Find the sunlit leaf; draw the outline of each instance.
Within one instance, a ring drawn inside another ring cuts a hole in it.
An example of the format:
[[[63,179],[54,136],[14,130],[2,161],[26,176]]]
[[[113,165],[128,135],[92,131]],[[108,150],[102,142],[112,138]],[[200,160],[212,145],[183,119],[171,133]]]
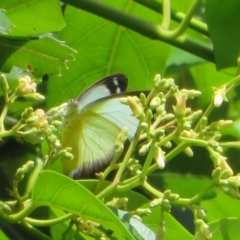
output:
[[[44,0],[40,1],[22,0],[21,1],[17,0],[13,0],[9,1],[8,0],[0,1],[0,8],[5,10],[5,13],[10,20],[14,26],[8,34],[8,35],[13,36],[27,36],[40,34],[45,33],[60,31],[65,25],[62,15],[60,4],[58,0]]]
[[[66,69],[67,67],[66,62],[74,59],[73,54],[76,52],[63,43],[51,37],[44,37],[39,39],[33,40],[13,40],[1,38],[0,41],[0,49],[1,53],[0,60],[1,71],[9,72],[14,65],[28,70],[37,76],[40,76],[44,74],[50,74],[59,75],[62,69]]]
[[[125,238],[134,239],[124,226],[120,220],[116,217],[110,209],[99,200],[90,192],[85,188],[78,183],[68,177],[65,176],[52,171],[43,171],[38,177],[33,190],[32,195],[33,202],[36,206],[41,205],[49,206],[58,208],[68,212],[71,212],[86,219],[88,219],[101,224],[106,227],[116,230],[119,236]]]

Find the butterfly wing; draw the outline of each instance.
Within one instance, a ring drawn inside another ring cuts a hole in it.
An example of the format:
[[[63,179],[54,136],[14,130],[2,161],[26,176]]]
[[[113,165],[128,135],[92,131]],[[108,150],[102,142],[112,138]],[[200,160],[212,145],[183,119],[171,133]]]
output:
[[[63,158],[62,161],[63,167],[65,174],[69,175],[75,178],[80,177],[85,177],[90,175],[103,169],[109,162],[112,158],[114,154],[114,144],[118,135],[121,129],[112,122],[98,114],[89,110],[82,113],[78,121],[72,120],[73,125],[68,123],[72,122],[70,118],[67,125],[63,128],[62,135],[62,143],[64,147],[71,147],[74,158],[73,160]]]
[[[125,92],[127,88],[128,81],[127,77],[123,74],[119,73],[116,73],[111,75],[104,78],[93,85],[91,86],[80,95],[77,99],[79,101],[81,110],[83,108],[89,104],[99,99],[109,96],[113,94],[118,94],[122,92]]]
[[[102,116],[112,122],[116,124],[121,130],[124,126],[128,128],[128,138],[131,139],[133,138],[136,132],[136,130],[138,126],[139,120],[133,116],[133,114],[129,106],[122,103],[122,100],[126,99],[127,96],[132,94],[134,93],[124,93],[122,94],[117,94],[99,100],[88,106],[88,108]]]
[[[77,99],[72,101],[67,107],[62,132],[62,143],[64,148],[71,147],[74,158],[71,162],[69,159],[63,158],[62,161],[64,173],[74,178],[84,177],[100,171],[108,165],[115,153],[115,149],[114,145],[119,134],[122,128],[126,126],[128,129],[128,137],[132,138],[136,131],[138,124],[138,120],[133,116],[130,107],[121,103],[121,101],[129,94],[115,94],[108,96],[109,94],[118,92],[125,91],[127,83],[127,78],[122,74],[114,74],[102,80],[91,87]],[[104,97],[93,102],[90,100],[99,98],[99,96]]]

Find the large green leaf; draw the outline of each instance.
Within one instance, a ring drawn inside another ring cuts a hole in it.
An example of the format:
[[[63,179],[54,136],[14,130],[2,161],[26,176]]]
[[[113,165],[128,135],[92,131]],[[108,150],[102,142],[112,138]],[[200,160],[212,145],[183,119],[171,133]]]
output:
[[[63,43],[51,37],[44,37],[39,39],[33,40],[9,40],[11,39],[0,38],[0,52],[1,50],[0,61],[1,71],[9,72],[14,65],[22,68],[30,70],[34,75],[40,76],[44,74],[51,74],[58,75],[61,73],[61,69],[67,68],[66,62],[74,59],[73,55],[75,51],[67,46]]]
[[[208,221],[216,221],[216,220],[228,217],[240,217],[239,201],[236,200],[227,195],[221,190],[219,189],[217,192],[217,197],[213,199],[201,202],[201,206],[205,209],[207,209],[207,217]]]
[[[239,15],[240,4],[239,0],[230,0],[226,1],[218,0],[213,0],[209,1],[206,1],[206,18],[210,34],[213,44],[216,63],[218,69],[229,68],[227,67],[237,66],[237,59],[239,55],[240,41],[239,27],[240,25],[240,13]]]
[[[68,177],[65,176],[52,171],[43,171],[38,177],[33,189],[32,195],[33,205],[38,206],[49,206],[61,209],[68,212],[71,212],[86,219],[88,219],[101,224],[105,227],[109,228],[117,232],[120,239],[123,238],[134,239],[117,216],[113,214],[113,212],[90,192],[85,188],[78,183]]]
[[[130,30],[124,28],[99,17],[67,5],[64,16],[67,26],[60,32],[60,39],[66,41],[67,44],[77,50],[76,61],[69,63],[69,70],[62,72],[62,79],[50,77],[49,88],[48,102],[50,106],[66,101],[70,98],[77,97],[81,91],[89,85],[108,74],[115,72],[124,72],[129,78],[129,90],[138,89],[145,89],[153,86],[153,78],[156,73],[164,73],[169,48],[166,44],[156,41],[150,40]],[[126,12],[146,18],[151,21],[160,22],[160,18],[158,14],[131,1],[105,1],[106,3],[111,2],[111,6],[119,8]]]
[[[154,174],[151,176],[149,178],[152,184],[157,188],[159,188],[160,179],[163,178],[164,189],[169,189],[173,192],[178,194],[182,197],[184,197],[188,198],[192,197],[207,187],[211,182],[210,178],[205,176],[201,176],[190,174],[167,172],[163,173],[159,173]],[[210,198],[215,197],[216,193],[212,190],[208,191],[204,197],[205,198]]]
[[[8,35],[13,36],[28,36],[57,31],[60,31],[65,25],[62,15],[59,0],[44,0],[40,1],[24,0],[2,0],[0,3],[0,8],[5,10],[7,16],[15,27],[11,29]]]

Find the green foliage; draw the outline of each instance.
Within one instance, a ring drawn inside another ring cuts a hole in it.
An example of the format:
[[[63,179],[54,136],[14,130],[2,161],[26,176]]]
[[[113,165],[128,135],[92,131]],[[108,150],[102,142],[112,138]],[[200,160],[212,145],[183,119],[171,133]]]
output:
[[[0,239],[30,238],[39,239],[207,239],[238,239],[240,170],[239,157],[239,82],[239,21],[239,0],[223,1],[181,1],[127,0],[122,1],[96,0],[81,1],[69,0],[60,1],[56,0],[30,1],[26,0],[2,0],[0,4],[0,80],[1,84],[0,99],[0,167],[1,184],[0,199]],[[135,138],[126,147],[123,132],[119,136],[116,146],[117,153],[108,167],[94,179],[74,180],[62,174],[61,157],[73,159],[71,149],[61,147],[61,121],[54,117],[64,115],[64,108],[61,104],[76,96],[99,78],[116,72],[122,72],[129,77],[129,91],[142,90],[147,96],[129,97],[126,102],[140,122]],[[180,218],[175,212],[180,210]]]

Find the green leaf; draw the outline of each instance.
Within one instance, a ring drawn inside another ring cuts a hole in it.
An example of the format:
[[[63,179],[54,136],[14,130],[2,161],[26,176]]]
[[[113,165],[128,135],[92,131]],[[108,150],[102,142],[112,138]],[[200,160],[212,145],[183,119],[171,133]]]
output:
[[[0,228],[0,239],[3,240],[9,240],[9,238]]]
[[[116,213],[122,220],[130,231],[134,234],[135,238],[135,239],[142,240],[152,240],[156,239],[156,234],[144,224],[139,220],[131,216],[128,212],[120,210],[117,210]]]
[[[9,32],[10,32],[12,26],[13,26],[11,22],[7,16],[5,14],[4,10],[0,9],[0,34],[4,35],[8,33]]]
[[[68,60],[72,60],[74,59],[73,55],[75,51],[67,46],[63,43],[51,37],[44,37],[39,39],[33,40],[12,40],[8,39],[0,38],[0,49],[1,53],[0,60],[1,71],[5,72],[9,72],[14,65],[22,68],[27,69],[37,76],[41,76],[44,74],[51,74],[58,75],[61,73],[61,69],[67,69],[66,63]]]
[[[150,40],[130,30],[110,22],[104,19],[73,7],[67,5],[64,16],[67,26],[60,32],[60,39],[66,41],[67,44],[77,50],[76,61],[69,63],[69,70],[62,72],[62,79],[51,77],[49,83],[49,92],[48,105],[52,106],[66,101],[70,98],[76,97],[88,86],[105,76],[115,72],[122,72],[128,76],[129,80],[129,90],[140,89],[142,90],[153,86],[153,78],[156,73],[164,74],[166,62],[166,57],[169,51],[169,46],[161,42]],[[159,14],[133,2],[125,0],[126,1],[104,1],[114,7],[118,8],[129,13],[146,18],[151,21],[156,22],[160,22]]]
[[[193,239],[191,234],[171,215],[167,213],[164,213],[164,220],[166,224],[166,234],[164,238],[164,240],[180,239],[189,240]],[[151,209],[152,212],[150,216],[142,217],[143,223],[155,232],[157,232],[159,224],[160,218],[160,207],[156,207]]]
[[[34,186],[32,194],[33,203],[37,206],[48,206],[55,207],[93,221],[101,224],[106,227],[116,231],[121,238],[134,239],[119,219],[115,216],[111,210],[98,199],[90,192],[85,188],[78,183],[68,177],[65,176],[52,171],[42,171],[37,180]]]
[[[4,9],[7,16],[15,27],[11,28],[11,32],[7,35],[14,36],[27,36],[36,35],[40,34],[45,33],[60,31],[65,25],[62,15],[60,4],[58,0],[44,0],[40,1],[22,0],[12,0],[10,1],[6,0],[2,0],[0,3],[0,8]]]
[[[219,189],[217,192],[217,197],[210,200],[204,201],[201,202],[201,206],[205,209],[207,209],[207,217],[208,221],[216,221],[216,220],[228,217],[240,217],[239,201],[236,200],[227,195],[222,191]]]
[[[192,197],[197,194],[204,189],[211,183],[211,179],[208,177],[189,174],[177,173],[165,172],[167,173],[161,173],[161,177],[163,177],[164,187],[164,189],[169,189],[172,191],[171,192],[179,194],[181,197],[188,198]],[[150,178],[152,185],[158,188],[160,176],[156,174],[152,175]],[[212,198],[216,196],[216,194],[213,189],[209,191],[204,195],[204,199],[207,199]]]
[[[226,1],[218,0],[212,0],[210,1],[206,1],[206,18],[213,46],[217,68],[218,69],[229,68],[227,67],[237,66],[237,59],[239,55],[240,39],[239,29],[240,21],[240,16],[239,12],[240,4],[239,0],[230,0]]]

